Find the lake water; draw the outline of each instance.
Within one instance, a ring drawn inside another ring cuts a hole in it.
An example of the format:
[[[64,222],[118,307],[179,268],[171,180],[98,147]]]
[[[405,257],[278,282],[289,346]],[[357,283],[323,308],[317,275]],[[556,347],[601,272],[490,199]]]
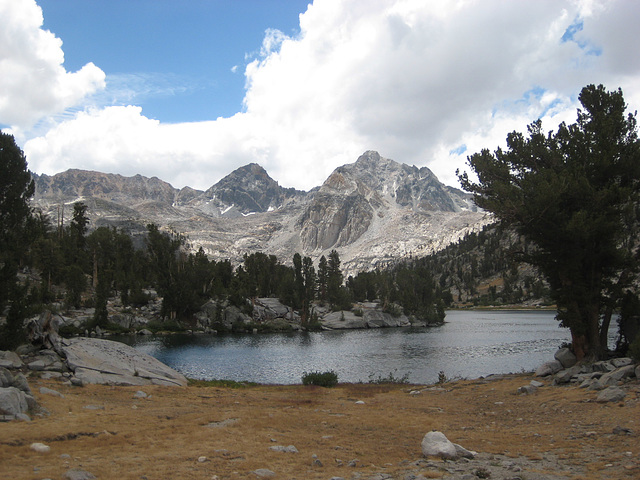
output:
[[[223,379],[274,384],[289,384],[300,383],[304,372],[334,370],[340,382],[364,382],[391,374],[397,378],[407,375],[410,383],[435,383],[441,370],[449,378],[475,378],[496,373],[512,373],[535,370],[540,364],[553,359],[553,354],[562,343],[571,339],[568,330],[560,328],[552,311],[448,311],[444,326],[424,328],[399,328],[272,334],[238,335],[188,335],[121,337],[116,338],[154,357],[189,377],[200,379]]]

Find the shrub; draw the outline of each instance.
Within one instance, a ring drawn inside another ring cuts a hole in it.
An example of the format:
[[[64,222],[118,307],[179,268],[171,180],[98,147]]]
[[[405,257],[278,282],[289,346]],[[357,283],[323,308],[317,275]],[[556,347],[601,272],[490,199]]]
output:
[[[302,380],[303,385],[313,385],[325,387],[329,388],[337,385],[338,381],[338,376],[336,372],[332,371],[328,371],[323,373],[317,372],[303,373]]]
[[[374,384],[409,384],[409,372],[400,377],[396,377],[395,373],[397,373],[397,368],[394,372],[390,372],[387,377],[383,377],[379,375],[375,378],[373,373],[369,375],[369,382],[367,383]]]

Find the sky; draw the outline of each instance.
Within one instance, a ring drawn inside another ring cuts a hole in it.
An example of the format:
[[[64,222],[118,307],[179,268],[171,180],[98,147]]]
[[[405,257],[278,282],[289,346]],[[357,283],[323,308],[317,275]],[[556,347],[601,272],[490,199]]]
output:
[[[313,0],[0,0],[0,130],[13,134],[34,173],[52,175],[72,168],[160,178],[179,188],[207,189],[235,169],[252,162],[261,164],[281,186],[307,190],[321,184],[336,167],[353,162],[368,149],[407,165],[427,166],[445,183],[457,187],[456,169],[465,170],[467,155],[504,145],[509,131],[525,131],[528,124],[540,118],[545,129],[554,130],[560,122],[575,123],[579,91],[588,84],[603,84],[610,91],[621,87],[631,112],[640,107],[640,2],[625,0]]]

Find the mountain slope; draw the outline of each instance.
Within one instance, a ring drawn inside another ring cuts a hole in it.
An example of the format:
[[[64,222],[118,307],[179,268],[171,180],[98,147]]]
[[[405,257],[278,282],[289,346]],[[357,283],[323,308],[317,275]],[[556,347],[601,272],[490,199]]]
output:
[[[337,168],[319,188],[306,192],[281,187],[260,165],[250,164],[237,169],[204,192],[187,187],[179,190],[156,178],[132,177],[74,170],[51,176],[36,176],[36,194],[33,202],[56,219],[61,205],[82,201],[88,205],[88,216],[93,226],[113,225],[141,233],[149,222],[164,228],[171,228],[187,236],[193,250],[202,247],[211,258],[239,262],[244,254],[259,251],[275,255],[287,263],[296,252],[316,259],[334,249],[338,250],[347,274],[386,265],[410,256],[422,256],[440,249],[471,231],[476,231],[488,222],[488,217],[474,209],[469,195],[440,183],[429,169],[406,165],[381,157],[377,152],[367,151],[352,164]]]

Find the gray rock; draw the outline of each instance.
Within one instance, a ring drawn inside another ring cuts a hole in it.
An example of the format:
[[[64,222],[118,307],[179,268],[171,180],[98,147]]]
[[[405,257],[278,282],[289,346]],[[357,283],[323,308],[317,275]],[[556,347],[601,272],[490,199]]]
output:
[[[368,328],[404,327],[412,326],[409,320],[405,315],[400,315],[395,317],[388,313],[377,310],[365,309],[363,313],[363,317]]]
[[[559,372],[563,368],[561,363],[556,360],[547,362],[542,365],[536,370],[535,375],[539,377],[543,377],[547,376],[552,375]]]
[[[562,364],[563,368],[569,368],[574,366],[577,362],[577,358],[569,348],[564,347],[555,352],[554,358]]]
[[[27,365],[30,370],[39,371],[43,371],[45,368],[45,362],[41,359],[37,359],[27,364]]]
[[[624,366],[613,371],[604,374],[600,377],[599,381],[601,385],[606,386],[611,386],[615,385],[620,381],[635,376],[635,365],[627,365],[629,366]]]
[[[613,371],[616,367],[608,361],[599,361],[594,363],[593,363],[592,367],[594,372],[604,372],[604,373]]]
[[[517,391],[518,394],[525,395],[533,394],[537,392],[537,387],[536,387],[532,385],[526,385],[518,388]]]
[[[273,446],[269,447],[269,450],[281,452],[292,453],[299,453],[298,449],[293,445],[288,445],[290,446]]]
[[[63,394],[55,390],[45,387],[41,387],[39,391],[42,394],[54,396],[61,398],[65,398]]]
[[[23,367],[23,362],[18,354],[12,351],[0,351],[0,367],[11,369],[15,369]]]
[[[638,364],[635,369],[635,377],[640,380],[640,364]]]
[[[554,384],[565,384],[570,382],[574,376],[578,375],[580,371],[580,366],[572,366],[574,367],[567,368],[557,373],[554,378]]]
[[[458,454],[455,445],[447,439],[443,433],[438,431],[432,431],[427,433],[423,439],[421,444],[422,452],[425,457],[435,456],[445,459],[456,459]]]
[[[25,393],[22,391],[14,387],[10,387],[6,388],[0,388],[0,415],[6,415],[15,417],[19,414],[24,413],[28,411],[28,405]]]
[[[23,373],[19,373],[14,376],[13,385],[13,386],[26,393],[26,394],[30,394],[32,393],[27,380]]]
[[[615,386],[611,386],[599,393],[596,399],[596,402],[601,403],[614,402],[618,402],[623,400],[626,396],[625,391],[620,388]]]
[[[183,375],[150,356],[142,353],[124,344],[102,339],[75,338],[67,340],[63,340],[61,348],[66,357],[69,368],[74,371],[76,377],[87,383],[113,384],[124,385],[145,385],[154,384],[174,386],[187,386],[187,380]]]
[[[615,367],[618,368],[627,366],[632,365],[634,363],[632,359],[628,357],[625,357],[621,358],[615,358],[611,360],[610,359],[610,363]]]
[[[71,469],[64,474],[63,478],[67,480],[92,480],[97,478],[92,474],[84,470],[78,469]]]
[[[0,388],[4,388],[12,386],[14,381],[14,378],[10,371],[3,367],[0,367]]]
[[[367,326],[366,322],[363,317],[356,316],[352,311],[339,311],[337,312],[332,312],[321,318],[321,322],[324,328],[333,330],[336,329],[357,329],[366,328]]]
[[[274,477],[276,475],[275,472],[265,468],[261,468],[254,471],[253,473],[259,477],[262,478],[270,477]]]
[[[154,333],[147,329],[142,329],[137,332],[138,335],[154,335],[152,334]]]
[[[476,453],[468,450],[458,444],[453,443],[455,448],[456,448],[457,457],[459,458],[463,458],[472,459],[475,457]]]

